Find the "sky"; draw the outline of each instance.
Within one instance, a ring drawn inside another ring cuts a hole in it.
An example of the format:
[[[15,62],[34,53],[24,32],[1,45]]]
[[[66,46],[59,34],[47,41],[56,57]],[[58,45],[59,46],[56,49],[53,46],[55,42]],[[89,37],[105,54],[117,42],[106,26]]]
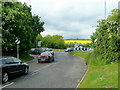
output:
[[[26,2],[27,4],[32,6],[32,13],[33,15],[37,15],[42,18],[39,19],[43,22],[45,22],[44,27],[45,31],[40,34],[43,36],[43,37],[47,35],[62,35],[64,39],[90,39],[90,37],[95,30],[96,29],[97,21],[105,18],[105,0],[17,0],[20,2]],[[119,0],[106,0],[106,18],[109,14],[110,15],[112,9],[116,9],[118,8],[118,4]]]

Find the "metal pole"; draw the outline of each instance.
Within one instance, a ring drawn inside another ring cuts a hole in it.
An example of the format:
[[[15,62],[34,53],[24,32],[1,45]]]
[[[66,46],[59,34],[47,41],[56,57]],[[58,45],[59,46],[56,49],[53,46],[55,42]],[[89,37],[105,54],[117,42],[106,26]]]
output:
[[[106,0],[105,1],[105,20],[106,18]]]
[[[37,47],[37,38],[36,40],[36,49]]]
[[[17,57],[19,60],[19,45],[17,43]]]

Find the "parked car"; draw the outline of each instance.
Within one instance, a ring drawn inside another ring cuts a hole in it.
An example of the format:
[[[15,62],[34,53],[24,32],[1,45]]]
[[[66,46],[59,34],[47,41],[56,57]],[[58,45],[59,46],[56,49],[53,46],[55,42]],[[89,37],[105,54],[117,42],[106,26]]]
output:
[[[40,54],[45,51],[44,50],[43,48],[42,48],[34,48],[30,50],[30,54]]]
[[[53,55],[54,55],[54,52],[51,48],[49,48],[47,49],[45,50],[49,52]]]
[[[21,60],[14,57],[0,57],[0,70],[3,70],[0,72],[1,78],[3,80],[0,80],[4,83],[7,82],[10,78],[10,77],[21,73],[26,74],[28,74],[29,70],[29,65],[26,63],[22,61]]]
[[[35,48],[33,48],[28,52],[31,54],[35,54]]]
[[[70,52],[75,50],[72,48],[68,48],[64,51],[66,52]]]
[[[45,51],[47,52],[42,52],[41,55],[38,56],[38,63],[42,62],[47,61],[51,63],[53,60],[54,62],[54,56],[50,53],[52,52]]]
[[[43,52],[48,51],[48,48],[42,48],[42,50]]]

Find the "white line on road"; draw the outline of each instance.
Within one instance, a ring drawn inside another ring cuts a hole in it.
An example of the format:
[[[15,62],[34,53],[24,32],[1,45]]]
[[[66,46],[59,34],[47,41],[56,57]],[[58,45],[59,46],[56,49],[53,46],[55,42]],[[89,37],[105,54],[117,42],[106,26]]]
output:
[[[89,65],[84,75],[80,81],[79,82],[76,88],[76,90],[77,90],[78,87],[81,83],[85,77],[89,69]]]
[[[9,83],[11,82],[7,82],[6,85],[5,85],[1,87],[0,88],[1,89],[11,85],[15,83],[13,82]]]

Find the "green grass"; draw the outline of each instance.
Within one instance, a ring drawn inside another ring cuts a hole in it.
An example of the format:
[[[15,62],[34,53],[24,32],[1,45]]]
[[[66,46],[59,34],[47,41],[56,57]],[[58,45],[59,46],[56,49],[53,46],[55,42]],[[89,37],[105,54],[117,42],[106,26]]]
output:
[[[90,66],[90,68],[88,72],[83,81],[78,88],[118,88],[118,63],[112,63],[114,64],[110,64],[102,66]]]
[[[89,51],[72,51],[74,52],[69,52],[69,54],[80,56],[80,57],[85,58],[86,56],[87,53],[88,55]]]
[[[66,50],[64,49],[52,49],[55,51],[62,51],[62,52]]]
[[[102,61],[99,59],[99,57],[95,59],[94,57],[96,57],[92,54],[90,53],[92,52],[84,51],[76,51],[68,53],[70,54],[79,56],[86,59],[84,60],[89,63],[88,64],[90,68],[86,75],[84,79],[78,87],[78,89],[79,90],[79,88],[118,88],[118,63],[106,64]],[[86,60],[87,59],[89,60]]]

